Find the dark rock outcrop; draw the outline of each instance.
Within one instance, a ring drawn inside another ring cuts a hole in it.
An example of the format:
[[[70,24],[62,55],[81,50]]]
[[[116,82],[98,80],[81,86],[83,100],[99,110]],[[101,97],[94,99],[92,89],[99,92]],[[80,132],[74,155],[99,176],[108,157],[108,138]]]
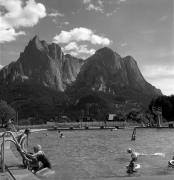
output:
[[[51,88],[55,89],[59,91],[65,91],[67,84],[71,84],[76,78],[77,74],[78,74],[83,63],[84,60],[73,57],[69,55],[65,55],[62,51],[60,46],[54,43],[48,44],[44,41],[40,41],[36,35],[29,43],[25,49],[23,53],[21,53],[19,59],[15,62],[13,62],[7,66],[3,68],[0,72],[0,82],[10,83],[16,81],[20,82],[27,81],[38,83]]]
[[[1,88],[0,93],[0,98],[5,97],[4,99],[11,103],[15,103],[17,107],[22,101],[21,112],[23,112],[23,103],[27,104],[26,108],[30,109],[34,100],[35,103],[40,102],[39,104],[47,105],[55,108],[66,107],[65,104],[69,101],[70,104],[79,104],[76,102],[81,102],[79,98],[90,100],[90,104],[94,97],[101,97],[96,99],[103,99],[97,104],[107,104],[115,110],[116,106],[127,106],[129,110],[132,107],[136,107],[143,106],[147,108],[147,106],[152,98],[162,94],[160,90],[157,89],[146,81],[141,73],[135,60],[130,56],[122,58],[118,53],[107,47],[102,48],[96,51],[96,53],[84,61],[84,60],[73,57],[68,54],[64,55],[60,46],[54,43],[48,44],[44,41],[40,41],[36,35],[27,45],[23,53],[21,53],[19,59],[15,62],[11,63],[0,70],[0,84]],[[66,95],[65,102],[60,103],[60,99],[56,100],[57,93],[62,95],[62,94]],[[37,99],[36,93],[37,89],[40,89],[40,99]],[[49,93],[54,91],[55,94],[54,99]],[[46,95],[48,100],[42,98]],[[21,87],[20,92],[17,87]],[[38,104],[38,109],[41,107]],[[31,88],[33,87],[39,87],[37,88]],[[41,91],[42,88],[44,92]]]
[[[77,77],[77,79],[74,85],[76,89],[84,88],[85,87],[90,90],[97,92],[102,92],[110,94],[117,96],[123,96],[127,98],[136,99],[138,98],[143,104],[143,99],[150,100],[152,97],[157,96],[162,94],[161,91],[150,84],[146,81],[141,73],[135,60],[130,56],[123,58],[118,54],[109,48],[105,47],[100,49],[92,56],[87,59],[82,67],[80,72]]]

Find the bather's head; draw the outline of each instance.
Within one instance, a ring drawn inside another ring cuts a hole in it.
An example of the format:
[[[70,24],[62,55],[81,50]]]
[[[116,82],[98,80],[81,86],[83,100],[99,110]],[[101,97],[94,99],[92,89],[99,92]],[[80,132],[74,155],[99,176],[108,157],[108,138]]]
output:
[[[132,153],[132,149],[130,148],[128,148],[127,151],[128,153]]]
[[[33,147],[34,152],[37,153],[39,150],[40,152],[42,148],[41,145],[37,144],[37,145]]]

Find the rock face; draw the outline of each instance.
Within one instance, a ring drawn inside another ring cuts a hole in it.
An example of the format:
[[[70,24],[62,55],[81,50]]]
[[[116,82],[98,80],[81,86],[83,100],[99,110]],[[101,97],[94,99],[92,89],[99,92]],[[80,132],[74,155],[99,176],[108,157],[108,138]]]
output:
[[[114,112],[118,110],[125,112],[132,109],[137,108],[135,109],[147,108],[152,97],[163,94],[157,89],[145,80],[140,71],[135,60],[130,56],[123,58],[118,54],[109,48],[104,47],[96,51],[96,53],[84,61],[84,60],[73,57],[70,55],[64,55],[60,46],[54,43],[48,44],[44,41],[40,41],[36,35],[27,45],[24,51],[16,62],[11,63],[0,70],[0,98],[5,100],[17,109],[22,118],[33,117],[39,114],[40,117],[47,119],[51,117],[58,116],[58,112],[73,111],[72,114],[76,120],[76,114],[80,114],[81,108],[85,108],[92,104],[99,108],[99,112],[103,112],[103,118],[105,112]],[[78,113],[73,113],[75,109]]]
[[[72,83],[76,78],[77,74],[78,74],[83,63],[82,59],[75,58],[70,55],[65,55],[62,51],[60,46],[54,43],[48,44],[44,41],[40,41],[36,35],[29,43],[25,49],[23,53],[21,53],[19,58],[17,61],[12,63],[5,67],[0,71],[0,82],[10,83],[17,81],[19,82],[28,81],[37,83],[59,91],[64,91],[67,85]]]
[[[54,43],[48,44],[44,41],[40,41],[36,35],[28,44],[25,49],[23,53],[21,53],[19,59],[15,62],[13,62],[7,66],[0,70],[0,82],[4,82],[5,84],[9,84],[15,82],[32,82],[40,84],[52,89],[60,91],[66,90],[67,85],[71,85],[73,81],[77,89],[81,88],[86,87],[91,90],[96,92],[100,91],[101,92],[109,93],[115,95],[125,95],[131,96],[132,91],[134,95],[138,92],[143,95],[145,94],[150,96],[159,95],[161,94],[161,91],[157,89],[147,82],[142,75],[139,69],[135,60],[130,56],[123,58],[118,54],[109,48],[105,47],[97,50],[95,54],[84,61],[80,59],[73,57],[69,54],[65,55],[62,51],[60,46]]]
[[[112,93],[114,95],[122,95],[129,94],[133,91],[142,93],[142,95],[145,94],[152,96],[155,95],[160,95],[161,91],[157,89],[147,82],[142,75],[139,69],[135,60],[130,56],[124,57],[126,58],[121,58],[121,56],[109,48],[105,47],[101,49],[100,49],[92,56],[87,59],[82,67],[80,72],[77,77],[76,84],[77,87],[84,86],[94,91],[100,91],[108,93]]]

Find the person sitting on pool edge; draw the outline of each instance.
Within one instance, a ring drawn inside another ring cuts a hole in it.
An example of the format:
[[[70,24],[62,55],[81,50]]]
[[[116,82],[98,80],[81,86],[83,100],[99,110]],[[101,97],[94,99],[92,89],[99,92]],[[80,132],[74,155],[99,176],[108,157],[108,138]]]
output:
[[[37,162],[33,168],[31,169],[35,172],[36,172],[44,168],[48,168],[51,169],[51,164],[50,162],[43,151],[42,152],[42,148],[41,145],[37,144],[39,145],[33,147],[34,152],[31,156],[32,158],[37,160]]]

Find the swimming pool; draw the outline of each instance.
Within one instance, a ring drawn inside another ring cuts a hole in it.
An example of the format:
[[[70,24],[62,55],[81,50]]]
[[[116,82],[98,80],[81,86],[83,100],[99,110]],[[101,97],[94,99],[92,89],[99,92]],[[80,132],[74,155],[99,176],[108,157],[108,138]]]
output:
[[[141,166],[140,170],[132,176],[142,176],[165,175],[174,174],[174,169],[167,168],[167,162],[171,159],[174,154],[174,129],[141,129],[137,130],[137,136],[136,141],[131,141],[132,130],[124,129],[125,130],[109,131],[111,130],[81,131],[64,131],[64,138],[59,138],[57,131],[45,131],[37,133],[34,133],[30,136],[29,141],[30,149],[32,149],[33,145],[40,144],[42,145],[43,149],[49,158],[51,162],[56,173],[47,179],[54,180],[58,179],[63,180],[92,179],[102,178],[117,177],[125,177],[129,175],[127,175],[125,166],[129,163],[130,159],[130,155],[126,151],[129,146],[137,151],[136,152],[148,154],[160,153],[162,154],[143,156],[139,157],[138,162]],[[164,153],[165,157],[161,155]]]

